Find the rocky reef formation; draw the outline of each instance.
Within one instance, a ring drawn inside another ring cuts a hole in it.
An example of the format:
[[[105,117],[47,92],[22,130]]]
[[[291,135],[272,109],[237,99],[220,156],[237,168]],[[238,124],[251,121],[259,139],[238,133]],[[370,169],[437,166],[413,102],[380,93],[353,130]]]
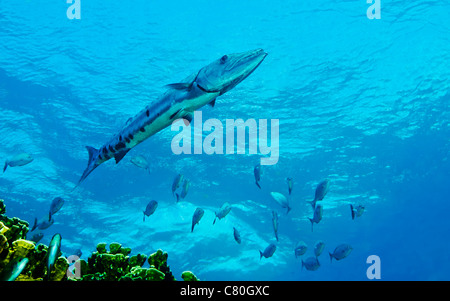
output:
[[[0,199],[0,280],[31,281],[41,281],[47,279],[51,281],[172,281],[176,280],[167,264],[168,254],[160,249],[150,255],[140,254],[129,256],[131,249],[123,246],[119,243],[115,242],[109,244],[109,250],[107,250],[107,243],[97,243],[96,251],[91,254],[87,260],[79,259],[70,263],[58,250],[58,255],[49,275],[47,269],[48,246],[26,240],[26,235],[28,231],[28,223],[17,218],[7,218],[4,201]],[[190,271],[182,272],[181,278],[186,281],[198,281],[197,277]],[[148,268],[143,267],[146,261],[150,264]],[[75,266],[68,272],[71,263]]]

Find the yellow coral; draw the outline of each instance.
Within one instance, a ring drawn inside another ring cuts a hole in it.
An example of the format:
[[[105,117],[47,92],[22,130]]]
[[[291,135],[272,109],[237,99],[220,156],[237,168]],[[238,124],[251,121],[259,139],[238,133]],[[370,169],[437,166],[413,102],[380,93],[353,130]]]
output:
[[[2,249],[8,248],[8,244],[7,239],[3,234],[0,234],[0,253],[4,250]]]
[[[2,235],[9,230],[9,228],[5,226],[1,221],[0,223],[0,234],[2,234]]]
[[[14,255],[16,257],[25,257],[28,255],[29,251],[33,250],[35,248],[35,244],[34,242],[22,239],[18,239],[12,243],[13,248],[15,252]]]
[[[60,281],[63,279],[67,272],[67,270],[69,267],[69,263],[67,259],[63,256],[60,256],[56,261],[54,265],[54,269],[51,271],[50,276],[50,280],[53,281]]]
[[[15,281],[43,281],[43,278],[37,278],[37,279],[30,277],[32,276],[20,274],[16,279]]]

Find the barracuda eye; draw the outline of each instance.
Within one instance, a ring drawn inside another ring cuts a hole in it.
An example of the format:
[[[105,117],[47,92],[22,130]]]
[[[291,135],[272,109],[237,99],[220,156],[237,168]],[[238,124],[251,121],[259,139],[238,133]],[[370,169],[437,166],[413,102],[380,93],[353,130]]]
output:
[[[220,59],[220,63],[223,64],[227,61],[228,57],[229,56],[225,55]]]

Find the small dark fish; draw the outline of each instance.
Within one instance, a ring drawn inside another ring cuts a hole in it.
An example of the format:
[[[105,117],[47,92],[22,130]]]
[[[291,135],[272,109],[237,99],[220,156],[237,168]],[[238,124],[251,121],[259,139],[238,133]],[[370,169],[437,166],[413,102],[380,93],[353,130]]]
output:
[[[254,167],[254,170],[255,182],[259,189],[260,188],[261,190],[261,187],[259,183],[259,182],[261,179],[261,166],[262,165],[258,164]]]
[[[315,256],[318,257],[322,254],[323,250],[324,250],[325,244],[323,241],[320,241],[316,242],[314,249]]]
[[[31,230],[29,231],[31,232],[35,230],[37,228],[38,222],[37,218],[35,218],[34,223]]]
[[[199,223],[204,214],[204,210],[200,208],[197,208],[194,213],[193,215],[192,222],[191,232],[193,232],[194,228],[195,225]]]
[[[295,254],[295,257],[301,256],[305,254],[307,250],[307,246],[303,241],[299,241],[301,242],[298,242],[294,250]]]
[[[309,202],[312,206],[314,210],[317,201],[319,201],[323,200],[323,199],[329,190],[330,182],[330,180],[328,179],[324,179],[326,180],[321,181],[316,188],[315,193],[315,197],[313,201]]]
[[[229,203],[227,202],[225,202],[221,207],[218,212],[215,212],[216,217],[214,218],[213,225],[215,224],[216,218],[222,219],[231,211],[231,207]]]
[[[145,169],[149,174],[150,172],[150,165],[146,158],[141,155],[137,155],[137,156],[132,157],[130,161],[136,166],[140,168]]]
[[[264,252],[259,251],[260,253],[260,261],[262,257],[268,258],[272,256],[274,253],[276,249],[276,245],[272,243],[264,250]]]
[[[311,271],[314,271],[318,269],[320,266],[320,264],[317,258],[318,257],[310,257],[303,261],[302,259],[302,270],[304,266],[307,270]]]
[[[145,216],[149,216],[148,217],[154,213],[158,205],[158,202],[154,200],[151,200],[147,205],[145,211],[143,211],[144,216],[143,217],[143,221],[145,221]]]
[[[40,230],[44,230],[50,227],[54,222],[54,220],[50,214],[49,213],[49,217],[45,216],[39,220],[36,217],[33,226],[30,232],[34,231],[36,228]]]
[[[241,242],[241,238],[240,234],[236,228],[234,226],[233,228],[234,233],[234,238],[237,243],[240,244]]]
[[[183,183],[182,191],[181,192],[180,196],[183,200],[185,198],[188,192],[190,185],[190,180],[186,179],[185,179]]]
[[[333,253],[329,253],[331,263],[333,258],[334,258],[339,261],[340,260],[345,258],[350,254],[353,249],[350,245],[346,244],[341,244],[336,247]]]
[[[277,192],[272,192],[270,193],[273,199],[283,208],[287,208],[287,210],[286,214],[290,212],[289,211],[292,209],[289,207],[289,202],[287,198],[282,194]]]
[[[50,220],[45,220],[38,225],[38,229],[43,230],[47,229],[48,228],[52,225],[54,224],[54,219],[50,218]]]
[[[190,181],[188,179],[184,179],[183,181],[181,193],[180,194],[176,193],[177,202],[181,201],[180,200],[185,198],[189,190],[190,185]]]
[[[293,178],[288,178],[286,179],[287,181],[289,194],[290,196],[293,188]]]
[[[48,248],[47,261],[47,280],[49,280],[50,274],[56,260],[57,259],[61,244],[61,235],[57,232],[52,238]]]
[[[361,205],[358,205],[355,209],[352,204],[350,204],[352,220],[354,220],[356,216],[357,217],[362,217],[360,216],[364,213],[365,207]]]
[[[52,216],[60,210],[64,204],[64,200],[60,197],[57,197],[52,200],[52,201],[49,212],[49,221],[51,221]]]
[[[178,174],[175,178],[172,185],[172,192],[173,196],[176,190],[177,190],[184,178],[185,177],[181,174]]]
[[[27,153],[23,153],[15,156],[11,159],[10,160],[6,160],[3,170],[3,174],[5,172],[8,166],[12,167],[21,166],[27,165],[33,161],[33,157],[29,154]]]
[[[278,223],[279,225],[278,219],[278,215],[276,211],[272,211],[272,223],[276,239],[278,242]]]
[[[17,257],[10,261],[3,270],[0,276],[0,281],[15,281],[15,280],[25,268],[29,261],[29,258]]]
[[[38,233],[33,234],[33,236],[28,240],[35,242],[36,244],[43,238],[44,234],[40,232]]]
[[[323,206],[321,205],[317,205],[314,210],[314,214],[312,220],[311,218],[307,218],[309,219],[311,223],[312,230],[313,232],[313,225],[314,223],[318,223],[322,220],[323,212]]]
[[[81,249],[77,249],[74,251],[74,255],[75,255],[80,258],[81,258],[82,254],[82,253]]]

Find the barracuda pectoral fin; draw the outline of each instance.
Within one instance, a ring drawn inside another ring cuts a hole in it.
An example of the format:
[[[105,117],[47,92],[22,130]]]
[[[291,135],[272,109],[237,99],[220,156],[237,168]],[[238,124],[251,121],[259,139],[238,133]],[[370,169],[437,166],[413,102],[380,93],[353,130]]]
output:
[[[117,165],[129,151],[131,149],[127,149],[122,151],[121,151],[115,154],[114,157]]]
[[[179,115],[182,110],[183,109],[180,109],[178,110],[172,114],[169,118],[171,120],[175,118],[175,117]]]
[[[193,113],[191,112],[188,113],[182,118],[188,121],[190,124],[193,119]],[[188,124],[185,125],[188,126]]]
[[[190,123],[192,121],[193,117],[193,113],[189,111],[185,110],[182,108],[173,113],[169,118],[170,120],[174,120],[180,118],[187,120]],[[186,124],[186,121],[185,121],[186,126],[190,125],[188,124]]]
[[[212,108],[213,106],[214,108],[215,104],[216,99],[212,100],[209,104]]]

